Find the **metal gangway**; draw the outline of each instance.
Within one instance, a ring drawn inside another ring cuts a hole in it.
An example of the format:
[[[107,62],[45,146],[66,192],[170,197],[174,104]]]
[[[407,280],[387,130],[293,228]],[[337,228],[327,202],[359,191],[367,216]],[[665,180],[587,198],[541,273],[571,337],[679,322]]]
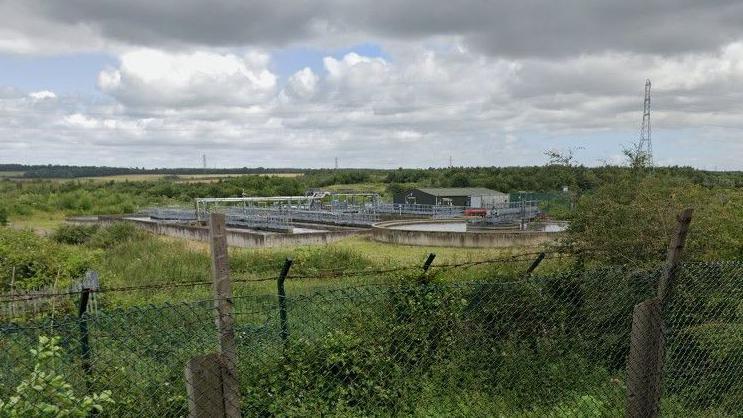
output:
[[[286,213],[279,210],[272,210],[271,208],[249,207],[223,207],[216,209],[225,214],[225,223],[230,226],[279,232],[292,232],[291,217]]]
[[[383,214],[412,215],[423,216],[441,219],[463,216],[465,208],[461,206],[441,205],[410,204],[408,203],[402,204],[396,203],[378,203],[373,210],[377,213]]]
[[[195,199],[197,219],[203,222],[208,220],[209,213],[214,210],[223,210],[218,208],[229,207],[247,208],[250,207],[281,207],[301,209],[308,209],[320,207],[322,196],[318,195],[312,195],[310,196],[283,196],[261,197],[242,197],[220,198],[199,198]]]
[[[277,230],[288,229],[294,223],[299,222],[329,224],[344,226],[370,226],[379,221],[379,217],[376,213],[317,210],[282,206],[268,207],[221,207],[212,210],[223,212],[227,215],[226,223],[247,227]]]

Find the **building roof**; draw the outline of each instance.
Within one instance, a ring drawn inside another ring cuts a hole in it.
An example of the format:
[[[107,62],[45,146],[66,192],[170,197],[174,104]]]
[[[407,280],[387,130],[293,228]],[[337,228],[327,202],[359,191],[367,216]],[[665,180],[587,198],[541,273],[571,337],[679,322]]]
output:
[[[504,193],[485,188],[477,187],[465,187],[461,188],[416,188],[424,193],[436,196],[485,196],[504,195]]]

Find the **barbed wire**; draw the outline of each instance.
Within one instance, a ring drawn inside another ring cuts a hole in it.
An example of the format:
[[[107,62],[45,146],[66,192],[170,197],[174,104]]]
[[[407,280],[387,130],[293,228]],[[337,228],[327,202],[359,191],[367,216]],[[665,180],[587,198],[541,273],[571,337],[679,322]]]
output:
[[[431,264],[430,269],[439,269],[438,273],[458,268],[468,268],[483,265],[499,263],[515,263],[529,261],[535,256],[542,254],[556,254],[560,257],[565,256],[572,256],[583,253],[589,252],[589,250],[581,250],[570,253],[558,250],[544,250],[487,259],[445,264]],[[289,274],[285,279],[298,280],[312,280],[345,277],[364,276],[379,274],[386,274],[423,269],[423,265],[413,265],[379,269],[370,269],[352,270],[332,269],[320,270],[312,274]],[[208,286],[212,285],[212,281],[185,281],[187,282],[164,283],[93,289],[89,289],[88,292],[105,293],[125,292],[188,287]],[[71,290],[69,291],[12,296],[8,298],[0,299],[0,303],[20,302],[82,294],[86,290]],[[252,283],[273,281],[277,280],[278,275],[274,274],[266,277],[243,279],[233,279],[232,283]]]

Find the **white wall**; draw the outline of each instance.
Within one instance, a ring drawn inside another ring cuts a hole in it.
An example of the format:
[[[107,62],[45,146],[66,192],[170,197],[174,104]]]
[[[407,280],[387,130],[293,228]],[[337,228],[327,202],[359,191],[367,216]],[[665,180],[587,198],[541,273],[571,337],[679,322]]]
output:
[[[492,195],[478,196],[481,206],[475,206],[473,203],[472,207],[490,207],[503,204],[509,202],[509,196],[506,194],[501,194],[497,195]],[[475,196],[472,196],[472,202],[475,202]]]

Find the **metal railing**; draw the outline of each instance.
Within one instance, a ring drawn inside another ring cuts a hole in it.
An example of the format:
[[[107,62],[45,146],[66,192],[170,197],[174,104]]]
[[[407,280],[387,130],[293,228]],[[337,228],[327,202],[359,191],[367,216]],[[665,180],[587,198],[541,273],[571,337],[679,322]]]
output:
[[[381,214],[417,215],[422,216],[441,217],[439,218],[462,216],[464,213],[465,208],[460,206],[440,205],[410,204],[388,203],[380,203],[374,207],[374,211]]]

